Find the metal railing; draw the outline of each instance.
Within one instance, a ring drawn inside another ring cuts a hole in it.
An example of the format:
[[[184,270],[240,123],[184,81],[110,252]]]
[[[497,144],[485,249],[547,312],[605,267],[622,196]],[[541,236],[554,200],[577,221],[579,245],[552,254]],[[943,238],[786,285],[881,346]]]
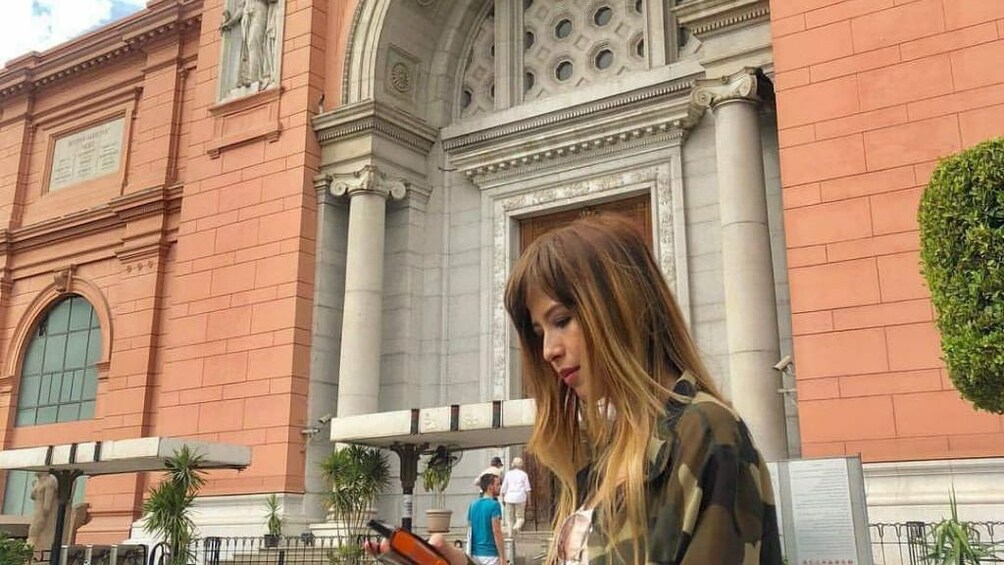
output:
[[[935,524],[917,521],[900,523],[874,523],[869,525],[873,561],[875,565],[930,565],[936,562],[926,557],[930,552],[928,547]],[[1004,522],[996,521],[970,522],[976,536],[975,541],[985,545],[993,555],[981,560],[981,563],[1004,563]]]
[[[231,537],[207,537],[194,541],[192,551],[196,565],[367,565],[375,561],[362,554],[361,546],[370,536],[318,536],[304,535],[267,539],[263,536]],[[868,525],[874,565],[933,565],[933,561],[926,558],[934,523],[912,521],[899,523],[875,523]],[[973,528],[977,541],[989,548],[992,554],[980,563],[1004,563],[1004,521],[968,522]],[[92,550],[92,565],[104,563],[99,557],[107,559],[107,546],[95,546]],[[149,565],[162,565],[163,552],[152,551],[148,554],[144,551],[143,557],[149,557]],[[134,565],[137,555],[131,552],[129,565]],[[125,555],[118,555],[120,563]]]
[[[374,561],[363,554],[362,545],[368,536],[354,536],[351,540],[340,537],[301,535],[266,539],[264,536],[234,537],[207,537],[197,541],[195,551],[197,565],[355,565]]]

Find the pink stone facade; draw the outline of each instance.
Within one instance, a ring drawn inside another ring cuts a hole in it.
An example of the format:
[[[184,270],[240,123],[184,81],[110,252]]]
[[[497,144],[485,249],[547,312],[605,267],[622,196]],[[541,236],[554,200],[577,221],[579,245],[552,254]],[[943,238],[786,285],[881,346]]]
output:
[[[309,121],[322,90],[325,60],[326,2],[286,1],[281,87],[222,105],[215,103],[220,40],[221,1],[160,0],[136,14],[52,50],[15,59],[0,74],[0,360],[0,439],[4,448],[146,436],[182,436],[252,446],[254,464],[243,472],[215,472],[202,494],[303,492],[303,428],[310,339],[316,197],[313,186],[319,151]],[[103,342],[94,420],[20,427],[13,425],[20,363],[30,334],[46,309],[68,293],[83,295],[93,305],[100,321]],[[120,171],[53,191],[48,190],[54,139],[121,116],[125,118]],[[93,519],[80,533],[82,542],[112,542],[126,538],[144,495],[155,475],[91,478],[86,491]]]
[[[771,2],[781,165],[801,431],[804,456],[861,454],[866,462],[999,456],[1004,452],[1003,417],[974,411],[953,389],[940,358],[940,345],[929,295],[919,271],[919,242],[916,219],[918,201],[938,158],[1004,133],[1004,4],[979,0],[826,0]]]

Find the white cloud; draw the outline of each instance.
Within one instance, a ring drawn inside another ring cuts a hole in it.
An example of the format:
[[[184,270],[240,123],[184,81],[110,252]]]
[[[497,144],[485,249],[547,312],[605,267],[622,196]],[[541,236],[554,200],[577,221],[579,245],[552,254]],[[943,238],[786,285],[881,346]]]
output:
[[[3,6],[0,12],[0,63],[4,62],[33,50],[42,51],[63,43],[96,27],[108,23],[111,19],[137,10],[145,6],[147,0],[2,0]]]

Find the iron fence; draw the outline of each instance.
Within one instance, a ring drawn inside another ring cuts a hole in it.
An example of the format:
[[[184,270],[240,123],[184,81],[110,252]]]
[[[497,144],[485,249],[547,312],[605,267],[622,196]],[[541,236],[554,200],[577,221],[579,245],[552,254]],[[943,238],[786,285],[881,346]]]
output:
[[[917,521],[900,523],[872,523],[869,527],[874,565],[934,565],[937,561],[926,558],[930,551],[929,546],[932,530],[936,524]],[[975,541],[985,545],[991,554],[980,563],[1004,563],[1004,522],[996,521],[970,522],[976,537]]]
[[[229,537],[208,537],[196,540],[190,549],[195,565],[369,565],[375,561],[362,553],[362,544],[371,536],[318,536],[304,535],[267,539],[263,536]],[[934,561],[927,558],[929,541],[935,524],[917,521],[897,523],[874,523],[869,525],[869,530],[874,565],[934,565]],[[978,542],[985,545],[991,554],[980,563],[1004,563],[1004,521],[986,521],[982,522],[970,522]],[[167,562],[167,554],[163,547],[155,547],[149,554],[148,565],[162,565]],[[102,563],[99,559],[91,563]]]
[[[349,537],[335,536],[316,536],[306,534],[299,536],[268,538],[263,536],[233,537],[207,537],[196,541],[193,551],[197,565],[358,565],[370,563],[372,559],[364,555],[361,545],[370,537],[363,535]]]

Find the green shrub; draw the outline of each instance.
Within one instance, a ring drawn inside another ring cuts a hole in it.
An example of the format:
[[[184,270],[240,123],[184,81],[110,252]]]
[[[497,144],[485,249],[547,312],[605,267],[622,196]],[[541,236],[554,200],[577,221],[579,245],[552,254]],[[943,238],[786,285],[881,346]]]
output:
[[[1004,267],[1004,138],[998,138],[975,146],[942,161],[935,170],[921,201],[919,212],[922,271],[927,281],[936,310],[943,354],[952,381],[961,394],[978,408],[996,413],[1004,413]]]
[[[22,540],[9,538],[5,532],[0,532],[0,564],[7,565],[27,565],[31,560],[33,553],[33,547]]]

